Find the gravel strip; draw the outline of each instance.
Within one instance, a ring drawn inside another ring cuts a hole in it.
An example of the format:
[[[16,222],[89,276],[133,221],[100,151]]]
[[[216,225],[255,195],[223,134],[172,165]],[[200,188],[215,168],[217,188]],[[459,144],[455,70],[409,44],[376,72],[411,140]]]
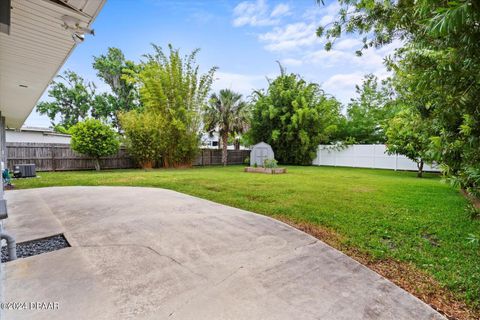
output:
[[[65,248],[70,246],[68,242],[63,235],[56,235],[51,237],[19,243],[17,243],[17,258],[23,258],[40,254]],[[8,251],[5,243],[1,250],[1,263],[8,261]]]

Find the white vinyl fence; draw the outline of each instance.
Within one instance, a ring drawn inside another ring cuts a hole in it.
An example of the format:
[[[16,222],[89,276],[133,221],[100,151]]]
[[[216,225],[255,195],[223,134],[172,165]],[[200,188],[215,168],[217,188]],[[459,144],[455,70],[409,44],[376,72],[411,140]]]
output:
[[[386,153],[386,146],[379,144],[372,144],[370,145],[352,145],[340,150],[333,149],[331,145],[319,145],[316,158],[313,161],[312,165],[327,166],[343,166],[348,167],[371,168],[402,170],[418,170],[416,163],[402,155],[390,155]],[[424,171],[440,172],[439,168],[425,164],[424,167]]]

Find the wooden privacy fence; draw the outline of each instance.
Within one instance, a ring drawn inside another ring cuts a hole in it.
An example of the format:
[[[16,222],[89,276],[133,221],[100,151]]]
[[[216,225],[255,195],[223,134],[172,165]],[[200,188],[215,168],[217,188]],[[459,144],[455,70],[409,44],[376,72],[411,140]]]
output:
[[[218,149],[202,149],[193,164],[197,166],[214,165],[222,165],[222,150]],[[228,150],[228,154],[227,159],[228,164],[244,164],[246,158],[250,156],[250,150]]]
[[[88,170],[94,168],[94,163],[92,158],[81,155],[73,151],[68,144],[34,143],[6,143],[7,155],[7,165],[10,170],[16,164],[23,164],[32,163],[36,165],[36,171],[55,171],[78,170]],[[117,154],[109,157],[102,158],[100,164],[103,169],[113,169],[132,168],[136,166],[131,158],[127,153],[125,148],[121,148]]]
[[[73,151],[68,144],[34,143],[6,143],[7,161],[7,167],[12,170],[15,164],[24,164],[35,163],[37,171],[56,171],[79,170],[89,170],[94,169],[94,163],[92,158],[81,155]],[[102,158],[100,162],[102,169],[118,169],[135,168],[136,164],[130,156],[125,148],[121,148],[117,154],[109,157]],[[221,164],[221,150],[215,149],[202,149],[193,164],[198,166],[207,165],[217,165]],[[228,150],[228,164],[243,164],[245,160],[250,154],[250,150]]]

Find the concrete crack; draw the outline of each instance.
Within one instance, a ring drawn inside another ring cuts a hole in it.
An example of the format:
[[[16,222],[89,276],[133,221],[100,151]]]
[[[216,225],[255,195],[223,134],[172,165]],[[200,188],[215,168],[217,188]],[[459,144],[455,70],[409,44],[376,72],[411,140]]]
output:
[[[209,290],[214,288],[218,286],[233,276],[239,271],[244,268],[241,265],[240,267],[236,269],[229,274],[225,277],[213,285]],[[190,303],[193,299],[194,298],[189,298],[191,299],[188,299],[178,308],[170,313],[168,317],[170,317],[174,316],[175,312],[182,309],[183,308]]]
[[[244,268],[242,267],[244,266],[241,266],[235,270],[228,275],[224,278],[215,284],[214,283],[213,288],[218,286],[233,276],[239,271]]]
[[[196,272],[192,270],[188,267],[183,264],[179,261],[172,257],[161,253],[157,251],[153,248],[149,246],[136,244],[108,244],[104,245],[82,245],[78,247],[139,247],[144,248],[148,250],[161,257],[162,257],[166,258],[185,269],[191,273],[205,280],[208,280],[205,276]]]
[[[300,248],[307,247],[315,244],[319,242],[320,241],[316,239],[316,240],[313,241],[306,244],[305,244],[295,247],[294,251],[295,251]]]

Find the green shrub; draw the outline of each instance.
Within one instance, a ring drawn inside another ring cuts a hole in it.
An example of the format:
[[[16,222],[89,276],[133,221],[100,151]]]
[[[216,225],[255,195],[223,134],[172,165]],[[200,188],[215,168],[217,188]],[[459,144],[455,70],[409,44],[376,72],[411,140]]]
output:
[[[139,164],[144,169],[149,169],[153,167],[156,161],[160,159],[160,155],[163,148],[160,129],[161,125],[159,119],[156,115],[149,113],[144,113],[136,111],[132,111],[118,115],[121,125],[121,126],[124,131],[127,148],[129,153]]]
[[[94,158],[95,168],[98,172],[100,169],[100,165],[99,158],[114,154],[118,152],[120,144],[117,134],[110,126],[105,124],[98,120],[92,118],[81,122],[79,122],[70,128],[71,138],[71,146],[74,151]]]
[[[470,203],[469,203],[465,209],[468,215],[471,219],[475,219],[480,218],[480,209],[475,206],[474,204]]]
[[[264,168],[276,168],[278,167],[277,163],[278,164],[277,160],[273,159],[267,159],[265,160],[264,161]]]

